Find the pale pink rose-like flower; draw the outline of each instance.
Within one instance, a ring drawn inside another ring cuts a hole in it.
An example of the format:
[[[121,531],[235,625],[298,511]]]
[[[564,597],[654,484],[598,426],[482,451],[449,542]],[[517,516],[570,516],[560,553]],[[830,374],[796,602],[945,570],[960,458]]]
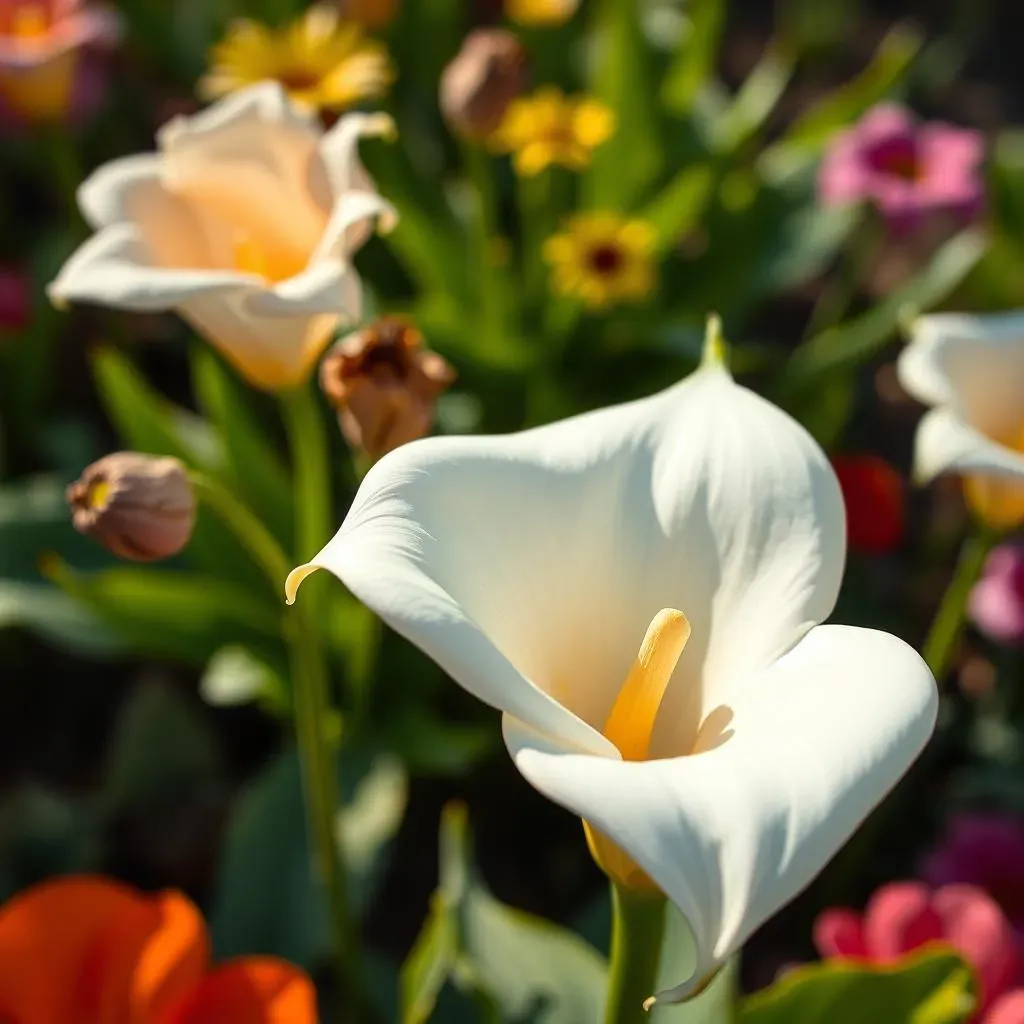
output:
[[[971,618],[982,633],[996,642],[1017,645],[1024,643],[1024,544],[1003,544],[992,551],[987,560],[981,577],[972,590],[969,605]]]
[[[98,6],[87,6],[80,0],[0,0],[0,100],[16,116],[29,120],[50,120],[64,117],[75,103],[80,89],[80,55],[85,48],[113,44],[120,36],[120,20],[114,11]]]
[[[919,122],[910,111],[893,103],[874,106],[857,124],[836,136],[828,148],[819,172],[818,185],[819,201],[825,206],[839,206],[859,202],[870,202],[879,210],[893,233],[901,235],[919,228],[934,214],[947,214],[966,222],[976,217],[984,207],[984,186],[981,166],[986,152],[982,133],[940,122]]]
[[[820,954],[827,959],[851,959],[886,965],[931,942],[944,942],[954,948],[975,970],[978,986],[978,1008],[971,1024],[1008,1024],[1013,1018],[1003,1015],[1011,1000],[1018,1000],[1024,991],[1015,987],[1021,983],[1021,964],[1013,930],[995,901],[981,889],[968,885],[949,885],[933,890],[921,882],[898,882],[885,885],[873,894],[863,914],[846,908],[830,908],[818,916],[814,928],[814,942]],[[992,1016],[997,1009],[1002,1016]]]

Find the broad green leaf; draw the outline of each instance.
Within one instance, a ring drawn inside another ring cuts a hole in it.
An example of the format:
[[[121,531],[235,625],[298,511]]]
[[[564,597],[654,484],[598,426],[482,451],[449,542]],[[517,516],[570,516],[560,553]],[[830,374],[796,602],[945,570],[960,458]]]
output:
[[[975,1005],[975,991],[972,971],[960,957],[947,948],[935,944],[908,955],[892,965],[881,966],[845,961],[828,962],[798,968],[788,973],[772,987],[747,999],[741,1008],[740,1024],[853,1024],[869,1021],[915,1024],[960,1024],[970,1018]]]
[[[97,385],[107,413],[128,449],[150,454],[174,456],[192,468],[220,476],[223,455],[211,449],[213,442],[207,425],[200,418],[170,402],[150,385],[125,356],[111,348],[102,348],[93,356],[93,366]],[[185,557],[199,568],[216,575],[261,586],[266,586],[261,574],[227,528],[207,510],[201,510]]]
[[[837,130],[855,121],[871,107],[887,97],[899,84],[922,46],[924,38],[920,31],[907,24],[896,24],[883,39],[868,66],[856,77],[818,102],[794,122],[774,151],[788,148],[818,153]]]
[[[726,10],[725,0],[691,0],[686,6],[686,14],[690,23],[689,30],[676,55],[662,86],[662,101],[666,108],[675,115],[681,116],[691,112],[700,93],[714,78],[724,25]]]
[[[494,751],[498,739],[490,723],[458,722],[440,714],[429,705],[397,707],[387,715],[383,725],[388,749],[393,749],[415,775],[438,776],[462,776]]]
[[[251,406],[252,396],[208,345],[195,345],[192,351],[192,381],[199,406],[212,423],[224,448],[225,458],[224,470],[234,492],[241,496],[251,508],[257,509],[267,525],[282,544],[290,545],[293,539],[292,494],[291,480],[278,451],[268,438]]]
[[[585,205],[595,209],[630,210],[661,173],[664,160],[658,114],[652,77],[652,57],[642,31],[640,5],[634,0],[593,0],[594,51],[589,91],[615,111],[616,125],[613,136],[595,150],[591,165],[584,176],[582,184]]]
[[[143,683],[134,690],[120,714],[110,744],[103,794],[104,807],[108,813],[142,811],[205,788],[221,771],[221,762],[218,741],[210,723],[203,716],[202,709],[171,683]]]
[[[0,628],[19,627],[26,629],[55,646],[82,656],[105,658],[124,653],[127,645],[117,633],[87,608],[55,587],[44,583],[33,584],[10,580],[0,580]]]
[[[228,831],[211,920],[211,930],[218,959],[250,952],[278,955],[308,968],[327,950],[328,933],[324,898],[312,880],[299,759],[293,750],[287,750],[269,765],[237,803]],[[406,803],[407,780],[404,772],[392,758],[380,757],[350,786],[342,820],[352,897],[357,907],[364,907],[371,897],[385,859],[388,846],[400,826]]]
[[[778,389],[783,396],[792,396],[818,386],[825,376],[850,369],[875,356],[893,336],[902,323],[940,303],[959,285],[985,252],[988,240],[978,230],[968,229],[953,238],[938,251],[928,266],[903,287],[856,318],[826,331],[802,345],[795,351],[786,368]]]
[[[275,650],[279,643],[281,613],[243,587],[197,574],[139,567],[117,568],[89,574],[76,572],[58,558],[52,558],[44,565],[46,575],[64,591],[102,619],[140,653],[180,660],[192,665],[201,665],[226,643],[237,642],[263,650]]]
[[[433,898],[429,917],[402,971],[402,1024],[419,1024],[427,1020],[445,980],[485,1009],[485,1020],[530,1020],[538,1024],[589,1024],[602,1018],[607,968],[596,951],[576,935],[542,919],[507,906],[495,899],[478,879],[471,860],[470,841],[464,806],[449,805],[442,816],[440,885]]]

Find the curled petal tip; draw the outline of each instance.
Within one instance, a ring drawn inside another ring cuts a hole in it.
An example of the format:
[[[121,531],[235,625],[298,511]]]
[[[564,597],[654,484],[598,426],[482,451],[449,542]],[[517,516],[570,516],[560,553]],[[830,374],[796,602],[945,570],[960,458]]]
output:
[[[70,309],[70,304],[58,291],[54,283],[47,286],[46,291],[46,296],[53,308],[62,313],[66,312]]]
[[[289,607],[294,604],[299,587],[305,578],[317,570],[320,567],[311,563],[307,563],[297,567],[290,572],[285,581],[285,593],[286,603]]]
[[[644,1000],[642,1006],[645,1012],[649,1012],[656,1004],[657,1000],[656,996],[651,996]]]
[[[713,313],[708,316],[707,321],[701,365],[705,367],[713,366],[728,369],[728,347],[723,335],[721,318],[717,314]]]
[[[395,142],[398,137],[398,130],[395,121],[389,114],[379,112],[369,116],[366,123],[368,133],[377,135],[388,142]]]

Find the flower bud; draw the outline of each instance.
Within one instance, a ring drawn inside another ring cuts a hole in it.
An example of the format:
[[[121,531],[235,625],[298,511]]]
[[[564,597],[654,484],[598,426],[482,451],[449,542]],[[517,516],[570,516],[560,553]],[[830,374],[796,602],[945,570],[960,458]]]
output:
[[[73,524],[78,531],[91,536],[120,557],[136,561],[155,561],[173,556],[184,548],[190,539],[195,520],[196,502],[185,468],[176,458],[151,456],[132,452],[119,452],[104,457],[86,468],[80,479],[67,488],[66,497],[73,512]]]
[[[455,371],[441,356],[422,348],[423,337],[416,328],[400,318],[386,317],[341,339],[328,354],[321,366],[320,382],[323,392],[337,411],[341,430],[349,444],[376,459],[403,444],[423,436],[430,430],[436,398],[447,389],[455,378]]]
[[[515,35],[503,29],[478,29],[467,35],[459,52],[444,70],[440,85],[440,104],[443,115],[453,132],[471,139],[483,139],[498,127],[509,105],[524,88],[526,73],[526,57],[524,49]]]

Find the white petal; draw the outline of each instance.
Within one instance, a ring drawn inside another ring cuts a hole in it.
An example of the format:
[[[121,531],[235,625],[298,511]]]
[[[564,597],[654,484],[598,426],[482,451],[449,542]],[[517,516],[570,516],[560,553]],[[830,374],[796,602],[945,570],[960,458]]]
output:
[[[954,410],[941,408],[931,410],[920,421],[915,440],[915,475],[923,483],[945,472],[976,473],[1012,478],[1024,478],[1024,454],[995,442],[967,423]]]
[[[134,220],[133,209],[151,194],[164,191],[160,173],[160,158],[157,154],[147,153],[114,160],[103,165],[91,174],[80,186],[77,194],[78,204],[85,219],[95,229],[115,223]]]
[[[47,290],[54,302],[85,302],[138,311],[157,311],[171,309],[196,296],[243,292],[259,286],[259,279],[235,272],[207,270],[169,269],[152,265],[152,255],[138,229],[133,224],[121,223],[105,228],[88,240],[72,255]]]
[[[505,715],[504,738],[518,768],[539,791],[591,823],[631,855],[687,918],[697,944],[692,973],[657,998],[668,1003],[683,999],[745,942],[759,925],[797,895],[810,882],[906,770],[931,736],[937,708],[937,691],[932,676],[918,654],[897,638],[876,631],[825,625],[813,630],[791,651],[753,677],[731,709],[728,734],[718,746],[695,756],[643,762],[625,762],[575,753]]]
[[[358,280],[354,267],[339,260],[315,264],[301,274],[261,291],[251,293],[246,299],[246,310],[254,317],[275,317],[322,313],[342,314],[349,323],[360,318],[359,302],[352,304],[354,290],[351,285],[352,279]]]
[[[694,631],[670,687],[652,742],[652,752],[690,750],[704,713],[726,700],[752,670],[770,663],[831,611],[844,560],[844,521],[838,485],[824,455],[797,423],[717,370],[704,370],[658,396],[511,436],[431,439],[404,446],[384,459],[367,475],[341,530],[311,564],[329,569],[392,626],[421,647],[476,697],[566,741],[600,753],[611,746],[598,734],[653,616],[663,607],[678,607],[689,616]],[[288,581],[293,594],[305,568]]]
[[[986,434],[998,436],[1019,427],[1021,415],[1021,396],[1024,391],[1024,313],[1014,312],[986,315],[947,313],[923,316],[914,322],[911,340],[900,356],[897,365],[899,380],[908,393],[926,405],[950,405],[966,420]]]
[[[382,231],[390,230],[397,221],[397,213],[392,205],[374,192],[350,191],[340,196],[336,203],[329,222],[313,256],[313,261],[341,257],[346,258],[356,250],[371,230],[376,220]]]
[[[367,136],[389,136],[395,132],[394,121],[385,113],[351,113],[342,117],[323,137],[319,146],[320,161],[332,194],[335,198],[350,190],[375,191],[371,180],[359,158],[358,145],[360,139]]]

